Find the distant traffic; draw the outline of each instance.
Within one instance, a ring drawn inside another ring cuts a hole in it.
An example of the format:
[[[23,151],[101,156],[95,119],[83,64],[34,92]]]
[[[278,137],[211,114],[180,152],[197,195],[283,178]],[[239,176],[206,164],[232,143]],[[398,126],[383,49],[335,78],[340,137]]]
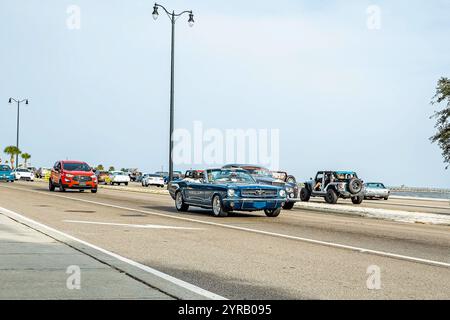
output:
[[[203,170],[188,170],[184,173],[177,171],[173,172],[173,181],[169,181],[169,173],[164,171],[157,171],[153,173],[142,172],[137,169],[129,169],[115,170],[113,166],[106,170],[101,165],[95,168],[82,161],[66,160],[56,161],[52,168],[45,167],[37,168],[24,166],[14,169],[6,164],[0,165],[0,181],[12,182],[20,180],[33,182],[36,178],[48,181],[48,190],[55,191],[77,190],[81,192],[88,190],[95,194],[98,190],[98,185],[122,185],[127,186],[131,183],[140,183],[142,187],[152,187],[167,188],[175,202],[175,206],[178,211],[186,211],[191,206],[211,209],[214,215],[223,217],[234,211],[264,211],[267,216],[272,217],[278,216],[282,209],[291,210],[297,201],[308,202],[312,196],[322,198],[329,204],[336,204],[340,198],[351,199],[352,203],[356,205],[361,204],[364,199],[389,199],[390,191],[382,182],[365,182],[353,171],[318,171],[314,178],[299,184],[295,177],[283,171],[273,171],[260,165],[240,164],[228,164],[220,168]]]

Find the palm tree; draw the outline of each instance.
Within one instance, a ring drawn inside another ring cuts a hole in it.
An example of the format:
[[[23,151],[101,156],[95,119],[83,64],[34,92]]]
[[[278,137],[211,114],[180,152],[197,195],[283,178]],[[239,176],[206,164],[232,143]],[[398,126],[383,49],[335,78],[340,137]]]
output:
[[[27,162],[31,157],[31,155],[27,153],[22,153],[21,156],[22,159],[24,159],[24,165],[26,169],[27,167]]]
[[[103,171],[104,170],[104,166],[101,164],[99,164],[96,169],[100,171]]]
[[[15,146],[8,146],[4,149],[4,153],[10,155],[10,160],[11,166],[14,170],[14,157],[19,154],[21,154],[21,153],[20,149]]]
[[[109,171],[114,171],[115,169],[115,167],[114,166],[110,166],[109,169]]]

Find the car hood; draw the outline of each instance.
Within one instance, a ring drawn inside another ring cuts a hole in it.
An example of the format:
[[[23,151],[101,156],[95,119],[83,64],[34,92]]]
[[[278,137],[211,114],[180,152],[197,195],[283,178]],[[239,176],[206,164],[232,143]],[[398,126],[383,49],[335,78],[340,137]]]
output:
[[[0,174],[5,175],[3,174],[10,175],[12,172],[12,170],[0,170]]]

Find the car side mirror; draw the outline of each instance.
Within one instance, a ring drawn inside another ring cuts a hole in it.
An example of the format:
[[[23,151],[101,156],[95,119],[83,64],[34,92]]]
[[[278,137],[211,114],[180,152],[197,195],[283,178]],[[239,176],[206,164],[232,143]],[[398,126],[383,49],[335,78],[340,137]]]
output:
[[[310,180],[313,180],[312,176],[311,178],[310,176]]]

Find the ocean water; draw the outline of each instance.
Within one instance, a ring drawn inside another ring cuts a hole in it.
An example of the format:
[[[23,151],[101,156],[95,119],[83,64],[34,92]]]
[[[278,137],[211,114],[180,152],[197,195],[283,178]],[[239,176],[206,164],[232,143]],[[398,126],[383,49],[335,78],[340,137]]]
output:
[[[391,194],[392,195],[410,197],[427,198],[446,199],[450,200],[450,193],[430,192],[415,192],[407,191],[409,192],[392,191]]]

